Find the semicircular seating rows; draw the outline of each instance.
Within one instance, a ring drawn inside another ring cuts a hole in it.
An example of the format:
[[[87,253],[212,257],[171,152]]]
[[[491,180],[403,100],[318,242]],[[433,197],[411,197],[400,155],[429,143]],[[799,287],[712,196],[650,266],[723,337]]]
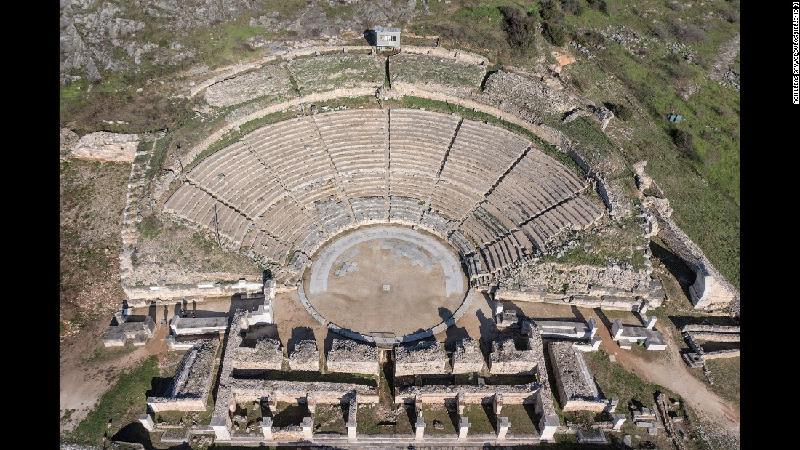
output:
[[[517,135],[503,128],[446,114],[413,109],[357,109],[304,116],[259,128],[231,145],[207,157],[187,173],[183,183],[166,202],[164,211],[181,221],[217,234],[227,247],[267,263],[284,267],[288,278],[296,280],[315,251],[327,240],[344,231],[364,224],[393,222],[427,229],[450,242],[459,252],[471,280],[484,284],[527,259],[559,243],[572,230],[586,229],[601,218],[605,209],[586,194],[591,184]]]

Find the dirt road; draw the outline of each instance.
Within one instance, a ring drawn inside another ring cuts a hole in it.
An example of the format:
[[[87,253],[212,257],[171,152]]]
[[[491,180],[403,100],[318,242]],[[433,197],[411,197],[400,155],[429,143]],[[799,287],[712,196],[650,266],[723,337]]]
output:
[[[739,433],[740,415],[738,407],[723,399],[716,394],[704,383],[691,374],[681,359],[677,343],[674,342],[670,333],[662,333],[668,345],[669,356],[666,360],[652,361],[646,361],[626,350],[622,350],[612,339],[608,330],[605,326],[598,326],[598,334],[602,340],[603,347],[610,355],[614,355],[617,362],[627,369],[652,383],[663,386],[680,395],[687,403],[693,411],[710,422],[723,426],[729,432]],[[593,317],[598,325],[603,323],[594,311],[585,311],[586,319]]]
[[[101,347],[100,336],[105,329],[105,323],[98,321],[97,329],[89,330],[62,347],[60,363],[60,407],[62,418],[69,409],[69,420],[62,420],[61,431],[71,431],[95,406],[100,397],[112,386],[122,372],[136,365],[150,355],[163,353],[167,350],[164,338],[168,329],[164,325],[156,327],[154,339],[150,339],[146,345],[107,359],[92,360],[91,357],[97,349]]]

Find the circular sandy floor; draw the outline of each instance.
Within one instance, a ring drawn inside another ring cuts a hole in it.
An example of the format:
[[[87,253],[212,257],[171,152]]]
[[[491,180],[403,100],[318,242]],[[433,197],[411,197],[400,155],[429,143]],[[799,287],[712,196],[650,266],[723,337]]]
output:
[[[309,303],[318,314],[337,325],[363,334],[392,333],[398,337],[430,328],[450,318],[464,300],[467,283],[457,255],[451,247],[429,234],[399,226],[382,225],[357,229],[342,236],[328,244],[314,257],[310,270],[303,281],[305,293]]]

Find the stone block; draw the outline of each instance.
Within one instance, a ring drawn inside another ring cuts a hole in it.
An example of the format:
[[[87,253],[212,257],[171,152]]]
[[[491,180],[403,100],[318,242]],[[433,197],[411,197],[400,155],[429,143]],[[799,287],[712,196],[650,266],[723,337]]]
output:
[[[465,440],[467,437],[469,426],[470,425],[467,417],[461,416],[459,420],[459,434],[458,439],[461,440]]]
[[[508,417],[497,417],[497,440],[503,440],[505,439],[511,424]]]
[[[272,417],[263,417],[260,425],[263,435],[264,439],[269,441],[273,439],[272,430],[273,421]]]
[[[149,414],[144,414],[139,417],[140,424],[141,423],[148,432],[152,432],[154,429],[155,425],[152,418]]]

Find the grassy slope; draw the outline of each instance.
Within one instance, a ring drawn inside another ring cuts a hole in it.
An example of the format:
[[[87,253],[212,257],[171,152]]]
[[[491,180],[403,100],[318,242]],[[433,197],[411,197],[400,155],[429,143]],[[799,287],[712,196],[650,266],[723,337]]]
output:
[[[624,124],[630,135],[627,139],[615,139],[614,145],[622,148],[622,155],[629,164],[645,158],[649,161],[648,170],[671,200],[677,222],[703,249],[723,274],[735,285],[739,285],[739,92],[708,79],[707,74],[719,49],[739,31],[735,16],[738,9],[736,2],[716,1],[690,5],[685,9],[671,8],[663,1],[643,0],[639,1],[609,2],[609,16],[588,8],[584,0],[581,16],[565,15],[567,32],[618,30],[623,26],[652,41],[645,56],[634,56],[617,43],[607,40],[604,50],[591,50],[595,57],[589,61],[571,48],[579,61],[565,69],[562,77],[595,102],[614,102],[632,106],[636,113]],[[537,3],[529,1],[454,2],[448,5],[431,3],[431,16],[417,20],[410,28],[416,32],[440,35],[444,46],[458,46],[482,52],[499,61],[530,67],[537,56],[549,54],[542,36],[537,36],[537,50],[526,55],[514,54],[504,40],[501,15],[497,6],[514,5],[529,11],[537,11]],[[692,134],[695,150],[689,154],[680,151],[672,142],[666,114],[675,111],[685,118],[677,127]],[[693,64],[671,55],[667,44],[682,43],[695,55]],[[574,122],[565,129],[572,138],[585,135]],[[698,90],[685,101],[679,94],[692,86]],[[694,32],[681,31],[681,26]]]
[[[71,160],[61,163],[60,182],[61,186],[60,201],[60,281],[62,331],[79,330],[90,321],[116,307],[123,294],[118,282],[118,256],[121,246],[119,231],[119,220],[124,206],[125,188],[130,168],[128,164],[92,162]]]
[[[135,420],[137,413],[144,411],[147,390],[151,388],[151,379],[159,375],[158,365],[156,357],[152,356],[140,365],[123,374],[116,383],[99,401],[95,409],[78,425],[74,431],[64,438],[65,441],[90,444],[99,444],[108,428],[108,436],[112,436],[120,428]]]
[[[738,286],[739,280],[739,101],[738,92],[708,79],[706,75],[717,50],[738,32],[738,26],[720,18],[703,19],[702,15],[712,11],[729,11],[732,7],[726,2],[716,2],[703,6],[697,5],[680,12],[667,8],[663,2],[643,1],[629,4],[610,4],[610,18],[589,9],[580,17],[568,16],[568,22],[577,30],[602,30],[610,26],[616,28],[623,25],[643,36],[653,37],[654,29],[668,29],[680,16],[682,23],[705,27],[705,40],[695,43],[683,41],[696,55],[694,60],[700,64],[691,64],[669,55],[662,42],[681,42],[680,38],[670,34],[656,41],[663,44],[650,47],[649,53],[641,57],[633,56],[618,44],[606,42],[607,50],[596,52],[597,57],[589,62],[584,61],[568,69],[574,83],[584,88],[584,94],[597,101],[636,103],[642,110],[627,123],[633,132],[630,140],[619,143],[629,164],[645,158],[649,161],[648,170],[671,200],[677,222],[701,247],[729,280]],[[672,144],[666,114],[673,111],[684,116],[684,121],[676,126],[692,135],[695,152],[684,154]],[[693,84],[699,90],[686,101],[679,94],[680,90]]]

